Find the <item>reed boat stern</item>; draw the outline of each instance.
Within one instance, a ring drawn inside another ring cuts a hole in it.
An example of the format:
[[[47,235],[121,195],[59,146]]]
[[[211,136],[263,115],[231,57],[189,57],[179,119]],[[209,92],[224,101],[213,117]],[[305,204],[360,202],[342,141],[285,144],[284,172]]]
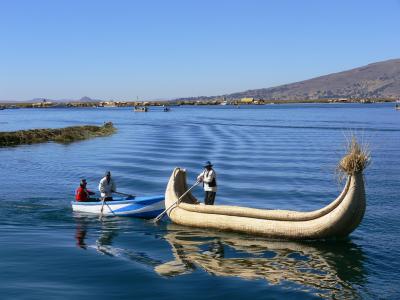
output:
[[[186,178],[186,170],[181,168],[175,168],[173,171],[168,183],[165,194],[165,205],[166,209],[170,207],[172,208],[166,212],[170,218],[171,211],[172,213],[176,204],[176,203],[181,196],[188,190]],[[182,203],[194,204],[198,203],[197,199],[189,192],[179,201]]]

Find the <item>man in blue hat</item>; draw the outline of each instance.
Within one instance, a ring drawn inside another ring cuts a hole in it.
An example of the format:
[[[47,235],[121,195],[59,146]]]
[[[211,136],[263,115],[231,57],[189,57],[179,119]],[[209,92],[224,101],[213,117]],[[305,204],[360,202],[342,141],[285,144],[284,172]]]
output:
[[[214,204],[217,188],[216,178],[216,174],[212,167],[214,167],[213,166],[210,161],[207,161],[204,166],[204,170],[199,175],[197,178],[198,181],[203,182],[203,187],[205,192],[205,196],[204,201],[205,205],[212,205]]]

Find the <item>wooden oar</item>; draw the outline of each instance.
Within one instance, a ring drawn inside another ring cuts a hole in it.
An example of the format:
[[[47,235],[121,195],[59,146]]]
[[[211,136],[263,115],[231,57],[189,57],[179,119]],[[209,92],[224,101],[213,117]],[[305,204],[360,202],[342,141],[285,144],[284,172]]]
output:
[[[137,196],[129,194],[128,194],[120,192],[115,192],[117,191],[113,192],[113,193],[125,196],[129,197],[134,198]]]
[[[103,215],[103,211],[105,202],[105,197],[102,197],[103,201],[102,199],[102,204],[100,214],[99,220],[102,220]]]
[[[163,217],[166,212],[170,210],[173,206],[179,204],[180,200],[195,187],[200,183],[200,181],[196,181],[196,183],[183,194],[179,197],[177,201],[176,201],[153,220],[154,223],[156,223]]]
[[[102,220],[104,207],[104,204],[107,205],[107,206],[112,214],[115,216],[116,216],[116,215],[105,199],[105,197],[103,197],[102,206],[101,208],[99,220]]]
[[[105,203],[109,209],[111,213],[115,216],[116,216],[116,215],[112,209],[106,201]]]

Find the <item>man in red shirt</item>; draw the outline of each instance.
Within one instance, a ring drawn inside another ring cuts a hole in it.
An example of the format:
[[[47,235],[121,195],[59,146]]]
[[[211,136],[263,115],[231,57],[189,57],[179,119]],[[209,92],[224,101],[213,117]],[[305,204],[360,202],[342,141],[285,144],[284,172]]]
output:
[[[77,189],[75,197],[76,201],[81,202],[86,202],[95,201],[99,201],[96,199],[90,198],[90,195],[94,195],[96,193],[89,191],[86,187],[87,184],[86,179],[82,179],[80,183],[80,187]]]

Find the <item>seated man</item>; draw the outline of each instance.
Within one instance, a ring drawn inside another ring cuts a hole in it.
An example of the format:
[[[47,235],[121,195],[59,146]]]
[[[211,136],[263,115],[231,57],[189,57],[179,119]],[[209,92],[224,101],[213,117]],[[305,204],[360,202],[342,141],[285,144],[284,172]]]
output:
[[[80,183],[80,187],[77,189],[75,197],[75,200],[79,202],[91,202],[98,201],[98,199],[94,198],[90,198],[90,195],[94,195],[95,193],[87,189],[86,186],[87,184],[86,179],[82,179]]]

